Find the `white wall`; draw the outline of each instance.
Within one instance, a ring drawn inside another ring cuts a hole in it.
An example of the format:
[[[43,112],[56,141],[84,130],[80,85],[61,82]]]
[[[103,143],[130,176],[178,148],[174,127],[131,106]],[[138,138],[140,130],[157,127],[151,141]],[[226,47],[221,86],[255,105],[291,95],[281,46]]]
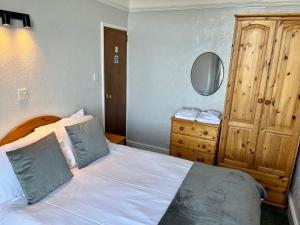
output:
[[[174,112],[182,106],[198,107],[204,109],[213,109],[222,110],[225,94],[225,85],[222,85],[221,89],[210,97],[204,97],[197,94],[192,87],[190,75],[192,66],[195,59],[202,53],[206,51],[211,51],[217,53],[224,62],[227,75],[227,66],[229,61],[234,19],[231,15],[214,15],[211,10],[199,11],[189,11],[153,12],[141,13],[130,13],[129,18],[129,65],[128,88],[128,139],[134,141],[166,148],[168,148],[169,143],[170,119]]]
[[[296,219],[298,223],[299,224],[293,224],[296,225],[300,224],[300,157],[298,154],[298,160],[296,164],[296,168],[294,176],[294,178],[291,189],[291,199],[293,203],[295,212],[294,217],[294,219]]]
[[[20,122],[38,115],[52,114],[62,116],[70,114],[81,107],[85,107],[91,114],[100,115],[101,86],[100,71],[100,21],[127,27],[128,13],[113,8],[92,0],[0,0],[0,8],[5,10],[21,12],[30,14],[33,26],[32,30],[16,29],[14,25],[8,29],[0,26],[0,138]],[[17,89],[23,87],[29,87],[30,97],[28,104],[20,104],[17,99]],[[97,82],[92,81],[92,73],[97,73]]]

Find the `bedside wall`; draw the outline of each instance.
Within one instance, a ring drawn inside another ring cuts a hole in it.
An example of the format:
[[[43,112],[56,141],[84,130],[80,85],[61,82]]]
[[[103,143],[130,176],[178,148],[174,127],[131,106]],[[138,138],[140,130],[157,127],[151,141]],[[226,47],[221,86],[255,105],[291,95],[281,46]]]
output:
[[[0,138],[4,136],[9,130],[25,120],[40,115],[51,114],[61,116],[68,115],[82,107],[86,107],[87,111],[95,115],[100,115],[101,84],[100,73],[100,22],[102,21],[120,26],[127,27],[128,13],[113,8],[93,0],[12,0],[0,0],[1,9],[26,13],[30,14],[33,27],[29,30],[18,28],[20,24],[15,24],[9,28],[0,27],[0,122],[1,126],[0,133]],[[28,87],[30,98],[28,103],[18,103],[17,88]],[[93,81],[92,76],[94,72],[98,80]]]

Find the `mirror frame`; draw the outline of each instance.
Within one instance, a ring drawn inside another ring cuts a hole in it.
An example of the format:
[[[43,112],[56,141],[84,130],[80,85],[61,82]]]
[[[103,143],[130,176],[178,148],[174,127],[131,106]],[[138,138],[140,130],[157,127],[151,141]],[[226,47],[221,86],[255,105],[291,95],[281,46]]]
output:
[[[217,53],[206,51],[208,52],[205,52],[199,55],[194,61],[192,66],[191,71],[190,77],[192,86],[195,91],[200,95],[204,96],[208,96],[212,95],[218,91],[221,87],[223,83],[225,75],[224,66],[222,59],[216,54]],[[209,94],[206,94],[202,93],[195,88],[193,84],[193,80],[192,78],[193,72],[193,68],[196,62],[202,55],[206,54],[209,53],[210,53],[218,57],[220,61],[222,66],[223,74],[221,82],[219,87],[213,92]]]

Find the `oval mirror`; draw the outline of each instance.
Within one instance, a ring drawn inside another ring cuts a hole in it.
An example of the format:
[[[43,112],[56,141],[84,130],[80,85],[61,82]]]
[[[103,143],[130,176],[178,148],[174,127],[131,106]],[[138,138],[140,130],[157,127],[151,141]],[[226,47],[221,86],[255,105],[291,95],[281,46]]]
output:
[[[220,58],[215,54],[210,52],[206,52],[199,56],[195,61],[192,68],[191,77],[192,84],[194,89],[200,94],[206,96],[210,95],[216,92],[220,87],[222,83],[224,76],[224,69],[223,64]]]

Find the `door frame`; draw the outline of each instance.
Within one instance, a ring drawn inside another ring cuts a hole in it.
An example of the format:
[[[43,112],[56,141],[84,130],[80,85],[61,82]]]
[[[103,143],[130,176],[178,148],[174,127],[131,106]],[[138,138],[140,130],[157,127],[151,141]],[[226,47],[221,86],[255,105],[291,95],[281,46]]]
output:
[[[101,98],[100,113],[102,108],[102,116],[101,114],[102,119],[102,123],[104,132],[105,132],[105,79],[105,73],[104,50],[104,27],[107,27],[123,31],[126,31],[128,36],[128,28],[117,25],[112,24],[101,21],[100,24],[100,58],[101,66],[100,70],[101,82],[102,82],[101,87]],[[126,71],[126,76],[128,76],[128,41],[127,43],[127,52]],[[126,137],[127,135],[127,102],[126,104]],[[128,88],[126,88],[126,100],[128,96]],[[128,79],[126,79],[126,87],[128,87]]]

